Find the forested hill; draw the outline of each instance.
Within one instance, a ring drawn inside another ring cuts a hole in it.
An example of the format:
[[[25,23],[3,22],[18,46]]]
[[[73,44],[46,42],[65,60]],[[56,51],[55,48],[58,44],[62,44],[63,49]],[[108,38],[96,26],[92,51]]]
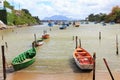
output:
[[[10,10],[8,11],[7,12],[7,24],[10,25],[31,25],[40,24],[40,21],[38,17],[37,16],[33,17],[29,11],[30,10],[25,9],[17,10],[14,9],[14,6],[10,5],[10,3],[6,1],[4,1],[4,5],[5,9]]]

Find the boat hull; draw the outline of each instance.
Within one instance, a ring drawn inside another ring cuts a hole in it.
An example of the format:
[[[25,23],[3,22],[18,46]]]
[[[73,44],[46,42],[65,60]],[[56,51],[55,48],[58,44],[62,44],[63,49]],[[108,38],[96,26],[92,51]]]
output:
[[[35,47],[42,46],[44,44],[43,39],[41,39],[39,40],[33,41],[33,43]]]
[[[74,58],[76,65],[82,70],[92,70],[93,69],[93,65],[92,64],[88,64],[84,65],[79,63],[79,61],[75,58]]]
[[[75,25],[75,27],[79,27],[81,25]]]
[[[35,46],[41,46],[45,43],[43,42],[38,42],[38,44],[37,42]]]
[[[49,34],[44,34],[43,36],[42,34],[42,39],[48,39],[49,38]]]
[[[27,67],[31,65],[35,62],[35,58],[30,59],[29,61],[22,63],[13,65],[14,70],[17,71]]]
[[[84,54],[86,53],[87,54],[87,56],[83,56],[83,54],[82,54],[83,52],[76,52],[76,50],[73,52],[73,58],[74,58],[76,64],[81,70],[92,70],[93,69],[93,59],[92,56],[85,50],[81,48],[85,53]],[[88,57],[88,58],[87,57]],[[89,58],[89,59],[88,59]]]
[[[15,71],[20,70],[29,66],[33,64],[35,61],[36,50],[37,49],[33,48],[31,49],[30,49],[22,53],[15,57],[12,61],[12,65]]]

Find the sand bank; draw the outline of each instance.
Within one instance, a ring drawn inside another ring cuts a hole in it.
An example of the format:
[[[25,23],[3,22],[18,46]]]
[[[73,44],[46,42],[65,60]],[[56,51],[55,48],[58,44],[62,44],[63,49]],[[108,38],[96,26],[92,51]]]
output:
[[[43,74],[35,72],[16,72],[8,74],[7,75],[7,79],[5,80],[92,80],[92,72],[82,73],[77,73],[73,74],[75,73],[71,73],[57,74]],[[112,80],[108,72],[106,71],[107,72],[103,71],[105,72],[101,71],[96,71],[96,80]],[[120,72],[113,72],[114,80],[119,80],[120,79],[119,74],[120,76]]]

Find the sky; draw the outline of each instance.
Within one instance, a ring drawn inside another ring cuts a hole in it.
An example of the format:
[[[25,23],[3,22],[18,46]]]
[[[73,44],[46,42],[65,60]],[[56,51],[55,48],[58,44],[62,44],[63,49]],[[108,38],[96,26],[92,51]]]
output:
[[[118,5],[119,7],[120,5],[120,0],[7,0],[11,5],[15,6],[15,9],[28,9],[30,13],[34,16],[39,16],[40,19],[44,19],[46,17],[50,17],[54,15],[62,15],[70,18],[77,19],[85,19],[89,15],[93,13],[94,14],[105,13],[107,14],[111,12],[112,8],[113,7]]]

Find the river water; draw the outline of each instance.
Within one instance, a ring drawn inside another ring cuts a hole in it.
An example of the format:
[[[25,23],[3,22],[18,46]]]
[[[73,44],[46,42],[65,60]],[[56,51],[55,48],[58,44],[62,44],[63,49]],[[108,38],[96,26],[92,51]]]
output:
[[[84,48],[93,55],[94,51],[96,54],[96,69],[102,71],[107,70],[103,60],[105,57],[112,71],[120,71],[120,55],[116,55],[116,35],[120,36],[120,25],[118,24],[112,25],[108,24],[105,26],[100,25],[102,24],[95,24],[91,23],[89,24],[81,24],[81,26],[79,27],[75,27],[71,26],[64,30],[59,30],[59,26],[57,26],[57,25],[51,28],[51,31],[50,31],[48,26],[46,25],[40,25],[29,27],[17,28],[13,29],[1,30],[0,33],[0,45],[5,45],[5,42],[7,42],[8,46],[8,48],[5,48],[5,52],[6,60],[7,64],[10,64],[13,58],[22,52],[23,52],[32,47],[31,44],[34,39],[34,34],[36,34],[38,39],[39,38],[40,38],[43,32],[43,30],[47,30],[47,31],[50,35],[50,39],[44,41],[44,45],[41,46],[37,48],[37,51],[36,60],[34,64],[22,70],[19,71],[22,72],[37,72],[45,74],[58,73],[74,73],[78,71],[79,70],[75,64],[73,59],[72,54],[75,48],[75,40],[73,40],[73,36],[77,36],[81,39],[82,47]],[[0,72],[2,72],[2,58],[0,61]],[[101,40],[99,40],[99,32],[101,32]],[[120,42],[120,39],[117,41]],[[3,35],[3,39],[2,41],[2,37]],[[0,54],[0,55],[1,56],[3,54]],[[1,48],[0,51],[1,52]]]

